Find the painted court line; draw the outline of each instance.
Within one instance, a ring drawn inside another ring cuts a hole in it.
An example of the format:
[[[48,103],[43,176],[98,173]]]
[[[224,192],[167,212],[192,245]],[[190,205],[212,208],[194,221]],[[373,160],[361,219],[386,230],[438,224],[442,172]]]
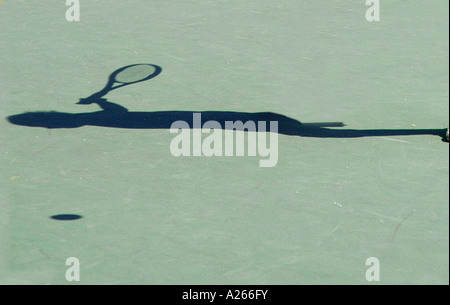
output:
[[[409,142],[401,140],[389,138],[381,137],[375,137],[377,138],[387,140],[400,142],[405,143],[409,143]]]

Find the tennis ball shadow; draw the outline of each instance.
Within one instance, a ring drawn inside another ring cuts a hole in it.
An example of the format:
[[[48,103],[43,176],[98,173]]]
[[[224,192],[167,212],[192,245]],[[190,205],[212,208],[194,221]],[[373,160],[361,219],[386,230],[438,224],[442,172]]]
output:
[[[77,220],[83,218],[83,216],[74,214],[60,214],[58,215],[54,215],[50,217],[50,218],[54,220],[65,221],[70,221]]]

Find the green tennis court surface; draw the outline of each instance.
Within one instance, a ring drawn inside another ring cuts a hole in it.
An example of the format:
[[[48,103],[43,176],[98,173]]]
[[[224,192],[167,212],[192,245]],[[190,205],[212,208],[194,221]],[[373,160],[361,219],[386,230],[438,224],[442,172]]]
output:
[[[439,284],[449,284],[449,145],[441,140],[449,123],[449,3],[442,0],[418,1],[380,0],[380,21],[368,22],[365,16],[369,7],[361,0],[154,1],[144,0],[115,1],[81,0],[80,21],[68,22],[65,16],[69,7],[62,1],[3,0],[0,5],[1,50],[0,73],[0,284]],[[175,135],[169,132],[170,123],[197,113],[222,123],[227,119],[275,118],[279,123],[277,164],[272,167],[259,167],[260,156],[173,157],[170,147]],[[162,69],[117,74],[114,80],[131,83],[113,90],[102,90],[118,69],[137,64],[149,64]],[[66,259],[76,257],[80,264],[80,282],[68,282]],[[380,281],[368,282],[366,260],[378,258]]]

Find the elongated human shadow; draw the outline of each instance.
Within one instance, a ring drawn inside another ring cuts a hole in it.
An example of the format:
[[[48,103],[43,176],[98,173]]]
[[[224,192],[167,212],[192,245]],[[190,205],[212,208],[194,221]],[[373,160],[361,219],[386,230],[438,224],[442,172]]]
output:
[[[258,131],[259,122],[266,122],[266,127],[270,126],[270,121],[278,121],[278,133],[293,136],[328,138],[346,138],[380,136],[436,135],[444,138],[447,130],[435,129],[371,129],[367,130],[345,129],[334,129],[329,127],[344,127],[344,123],[302,123],[294,119],[280,114],[268,112],[251,113],[245,112],[217,111],[168,111],[146,112],[131,112],[122,106],[109,101],[103,97],[113,90],[152,79],[161,73],[162,68],[152,64],[134,64],[117,69],[111,74],[105,87],[101,90],[86,98],[81,99],[78,103],[82,105],[97,104],[103,110],[88,113],[38,112],[29,112],[10,116],[6,119],[12,124],[31,127],[42,127],[51,129],[58,128],[76,128],[84,126],[97,126],[115,128],[146,129],[169,129],[175,121],[185,121],[190,128],[199,128],[194,122],[194,114],[201,114],[201,123],[212,121],[218,122],[223,130],[227,128],[245,131]],[[245,129],[246,125],[240,125],[227,126],[226,122],[235,122],[238,121],[246,122],[250,121],[255,124],[256,130]]]
[[[6,119],[12,124],[31,127],[40,127],[52,129],[61,128],[76,128],[84,126],[96,126],[114,128],[143,129],[170,129],[172,124],[176,121],[184,121],[193,129],[193,117],[195,113],[201,114],[201,120],[202,124],[208,121],[213,120],[219,123],[225,130],[227,121],[240,121],[244,123],[248,121],[258,122],[266,122],[266,127],[272,121],[278,121],[278,133],[291,136],[326,138],[343,138],[393,136],[432,135],[444,137],[446,130],[442,129],[368,129],[364,130],[352,129],[336,129],[331,127],[345,127],[343,123],[338,122],[328,123],[302,123],[292,118],[280,114],[268,112],[251,113],[245,112],[215,111],[166,111],[144,112],[132,112],[121,106],[103,99],[99,99],[89,102],[98,104],[103,110],[87,113],[39,112],[29,112],[10,116]],[[249,131],[242,127],[235,130]],[[82,100],[81,104],[86,104],[86,100]]]

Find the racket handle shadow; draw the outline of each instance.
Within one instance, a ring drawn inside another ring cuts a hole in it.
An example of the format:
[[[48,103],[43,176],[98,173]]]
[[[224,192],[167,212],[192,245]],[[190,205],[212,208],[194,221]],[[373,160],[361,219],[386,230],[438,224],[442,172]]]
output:
[[[102,92],[98,92],[86,98],[80,98],[78,102],[75,104],[82,105],[87,105],[99,102],[99,101],[104,100],[103,97],[105,94]]]

